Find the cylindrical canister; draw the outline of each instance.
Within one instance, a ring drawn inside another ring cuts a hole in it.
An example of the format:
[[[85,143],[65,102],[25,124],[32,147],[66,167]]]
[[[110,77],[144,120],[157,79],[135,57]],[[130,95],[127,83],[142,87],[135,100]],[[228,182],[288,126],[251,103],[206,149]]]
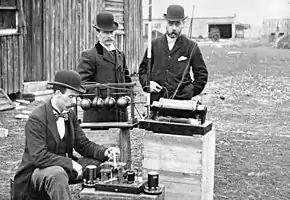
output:
[[[133,183],[135,180],[135,172],[133,171],[128,171],[127,174],[127,179],[128,183]]]
[[[150,189],[154,189],[158,188],[159,176],[158,172],[154,171],[150,171],[149,173],[148,171],[148,187],[150,191]]]
[[[94,165],[88,165],[86,168],[86,179],[88,183],[92,183],[96,180],[97,172],[97,167]]]

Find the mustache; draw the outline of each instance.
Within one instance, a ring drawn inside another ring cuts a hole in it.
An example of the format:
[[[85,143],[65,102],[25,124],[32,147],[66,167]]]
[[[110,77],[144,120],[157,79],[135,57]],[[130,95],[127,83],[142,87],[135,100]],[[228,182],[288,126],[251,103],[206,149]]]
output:
[[[177,35],[179,34],[175,31],[170,32],[172,33],[168,33],[172,35],[175,34],[173,35]]]

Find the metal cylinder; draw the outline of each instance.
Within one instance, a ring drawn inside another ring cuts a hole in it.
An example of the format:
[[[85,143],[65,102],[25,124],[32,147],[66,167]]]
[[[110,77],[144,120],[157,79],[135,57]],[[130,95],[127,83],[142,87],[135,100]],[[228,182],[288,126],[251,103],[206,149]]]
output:
[[[85,179],[87,180],[87,183],[92,183],[96,180],[97,172],[97,167],[94,165],[88,165],[86,168],[86,174],[85,178],[86,177]]]
[[[135,172],[131,171],[128,171],[127,174],[127,180],[129,184],[134,182],[135,180]]]
[[[149,173],[148,171],[148,186],[149,190],[158,188],[159,176],[158,172],[154,171],[150,171]]]

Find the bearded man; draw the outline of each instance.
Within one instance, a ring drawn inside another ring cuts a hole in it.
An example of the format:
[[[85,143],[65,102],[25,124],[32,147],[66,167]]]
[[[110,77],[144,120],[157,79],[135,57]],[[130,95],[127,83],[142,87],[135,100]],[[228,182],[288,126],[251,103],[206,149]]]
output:
[[[143,88],[144,92],[150,92],[150,103],[157,101],[162,97],[184,100],[188,100],[202,92],[207,82],[208,76],[208,72],[200,50],[197,43],[187,38],[182,32],[185,22],[184,8],[179,5],[170,5],[167,9],[167,13],[163,15],[167,23],[166,28],[166,33],[160,37],[152,41],[150,79],[150,84],[146,84],[148,80],[147,75],[148,60],[147,55],[148,48],[146,51],[142,61],[139,67],[139,80]],[[191,74],[191,73],[193,73],[193,80]]]

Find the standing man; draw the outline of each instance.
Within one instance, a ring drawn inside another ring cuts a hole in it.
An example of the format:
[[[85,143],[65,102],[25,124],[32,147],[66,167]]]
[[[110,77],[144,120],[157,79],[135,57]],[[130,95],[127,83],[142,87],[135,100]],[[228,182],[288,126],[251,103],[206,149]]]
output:
[[[75,71],[60,71],[55,75],[54,82],[51,82],[54,90],[53,97],[48,101],[34,110],[31,114],[25,126],[25,148],[21,163],[14,178],[14,184],[12,192],[12,200],[71,200],[69,187],[69,183],[76,183],[81,181],[83,170],[88,164],[98,165],[112,157],[114,153],[119,153],[119,149],[112,147],[107,148],[103,146],[94,143],[88,140],[80,126],[77,118],[72,108],[75,107],[77,94],[85,92],[81,85],[81,80],[79,74]],[[85,158],[78,158],[73,155],[73,148]]]
[[[184,15],[184,7],[177,5],[172,5],[167,8],[167,14],[163,14],[167,24],[166,27],[166,34],[152,41],[152,51],[150,79],[150,88],[147,88],[147,69],[148,63],[147,54],[148,48],[139,67],[139,80],[145,92],[151,92],[151,98],[149,102],[158,101],[160,97],[177,99],[188,100],[202,92],[207,82],[208,76],[208,72],[200,50],[196,43],[185,36],[182,33],[186,17]],[[192,80],[190,73],[192,71],[194,80]]]
[[[98,41],[93,48],[86,50],[81,53],[80,61],[78,65],[78,73],[80,74],[82,82],[95,82],[103,84],[110,83],[120,83],[131,82],[131,78],[126,64],[125,57],[124,53],[117,49],[114,44],[115,32],[119,26],[117,22],[114,21],[114,16],[109,12],[99,12],[96,18],[96,24],[92,25],[96,29]],[[126,121],[127,115],[125,111],[117,109],[109,109],[105,107],[99,110],[97,110],[94,108],[84,111],[83,122],[103,122]],[[100,97],[103,99],[106,98],[107,94],[106,88],[101,91]],[[97,92],[93,89],[87,91],[87,93],[95,93]]]

